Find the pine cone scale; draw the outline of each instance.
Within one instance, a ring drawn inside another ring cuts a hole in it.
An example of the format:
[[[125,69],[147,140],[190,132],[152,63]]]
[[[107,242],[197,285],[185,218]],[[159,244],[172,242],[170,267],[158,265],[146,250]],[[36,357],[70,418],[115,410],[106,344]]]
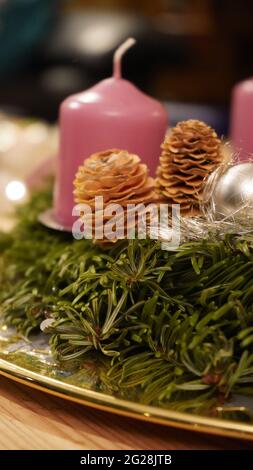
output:
[[[126,221],[129,217],[129,211],[126,210],[129,204],[138,205],[151,203],[157,200],[154,181],[148,174],[148,169],[146,165],[142,163],[139,157],[124,150],[113,149],[103,152],[101,152],[91,155],[78,170],[74,183],[74,197],[76,203],[83,203],[89,205],[92,210],[92,215],[93,229],[95,222],[95,216],[102,216],[101,225],[110,220],[111,216],[106,214],[106,209],[109,204],[117,204],[121,206],[122,210],[114,217],[114,221],[118,220],[123,223],[125,236],[126,234]],[[95,212],[96,208],[96,196],[102,196],[104,204],[104,211],[100,212]],[[110,240],[104,239],[98,241],[105,244],[117,242],[116,236]],[[136,224],[135,217],[130,222],[130,229],[135,227]],[[145,213],[145,207],[140,206],[139,211]]]
[[[199,212],[199,205],[202,195],[204,178],[218,166],[222,162],[221,142],[218,138],[216,132],[205,123],[195,120],[190,120],[179,123],[171,132],[167,137],[161,146],[162,151],[160,159],[160,164],[157,171],[156,186],[158,193],[162,195],[168,204],[179,203],[181,206],[181,212],[187,215],[194,215]]]

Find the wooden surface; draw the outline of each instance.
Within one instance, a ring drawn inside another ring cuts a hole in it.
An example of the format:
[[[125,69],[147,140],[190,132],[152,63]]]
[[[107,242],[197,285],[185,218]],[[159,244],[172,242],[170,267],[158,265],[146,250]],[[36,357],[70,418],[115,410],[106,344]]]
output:
[[[0,376],[0,449],[37,449],[83,449],[92,450],[99,449],[144,450],[198,449],[253,449],[253,443],[188,432],[141,422],[136,420],[132,420],[97,411],[50,396],[13,382]]]

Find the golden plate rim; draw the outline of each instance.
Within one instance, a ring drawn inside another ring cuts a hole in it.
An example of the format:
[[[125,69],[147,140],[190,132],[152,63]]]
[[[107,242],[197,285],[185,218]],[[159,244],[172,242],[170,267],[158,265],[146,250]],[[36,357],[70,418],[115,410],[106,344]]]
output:
[[[144,421],[191,431],[225,437],[229,437],[253,441],[253,425],[211,417],[208,417],[156,407],[126,400],[105,394],[101,392],[79,387],[30,370],[14,364],[4,359],[0,359],[0,375],[26,386],[28,386],[42,392],[89,407],[119,415]]]

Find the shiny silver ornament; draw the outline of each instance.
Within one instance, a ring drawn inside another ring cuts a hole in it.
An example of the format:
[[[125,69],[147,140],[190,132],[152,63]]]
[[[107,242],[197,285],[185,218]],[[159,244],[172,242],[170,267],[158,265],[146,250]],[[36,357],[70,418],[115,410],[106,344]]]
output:
[[[235,217],[244,215],[253,218],[253,162],[246,162],[230,166],[215,182],[212,197],[212,206],[215,211],[216,217],[224,217],[231,216]]]

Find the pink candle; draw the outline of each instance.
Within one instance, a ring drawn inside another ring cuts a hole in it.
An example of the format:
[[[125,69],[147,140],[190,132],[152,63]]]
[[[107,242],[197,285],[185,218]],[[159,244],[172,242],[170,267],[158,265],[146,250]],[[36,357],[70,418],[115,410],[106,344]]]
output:
[[[60,147],[56,175],[54,210],[56,221],[65,227],[71,227],[73,222],[72,211],[74,205],[73,196],[73,182],[78,166],[82,164],[85,158],[96,152],[112,148],[126,149],[130,152],[138,154],[150,169],[150,174],[154,175],[159,160],[160,146],[164,138],[168,123],[168,117],[166,111],[161,103],[146,95],[128,81],[121,78],[121,58],[124,52],[136,42],[132,39],[128,39],[116,52],[114,56],[114,73],[112,78],[105,79],[86,91],[69,97],[62,103],[60,111]]]
[[[239,160],[246,160],[253,155],[253,77],[238,84],[234,88],[232,98],[231,121],[231,140],[235,151],[237,152]]]

